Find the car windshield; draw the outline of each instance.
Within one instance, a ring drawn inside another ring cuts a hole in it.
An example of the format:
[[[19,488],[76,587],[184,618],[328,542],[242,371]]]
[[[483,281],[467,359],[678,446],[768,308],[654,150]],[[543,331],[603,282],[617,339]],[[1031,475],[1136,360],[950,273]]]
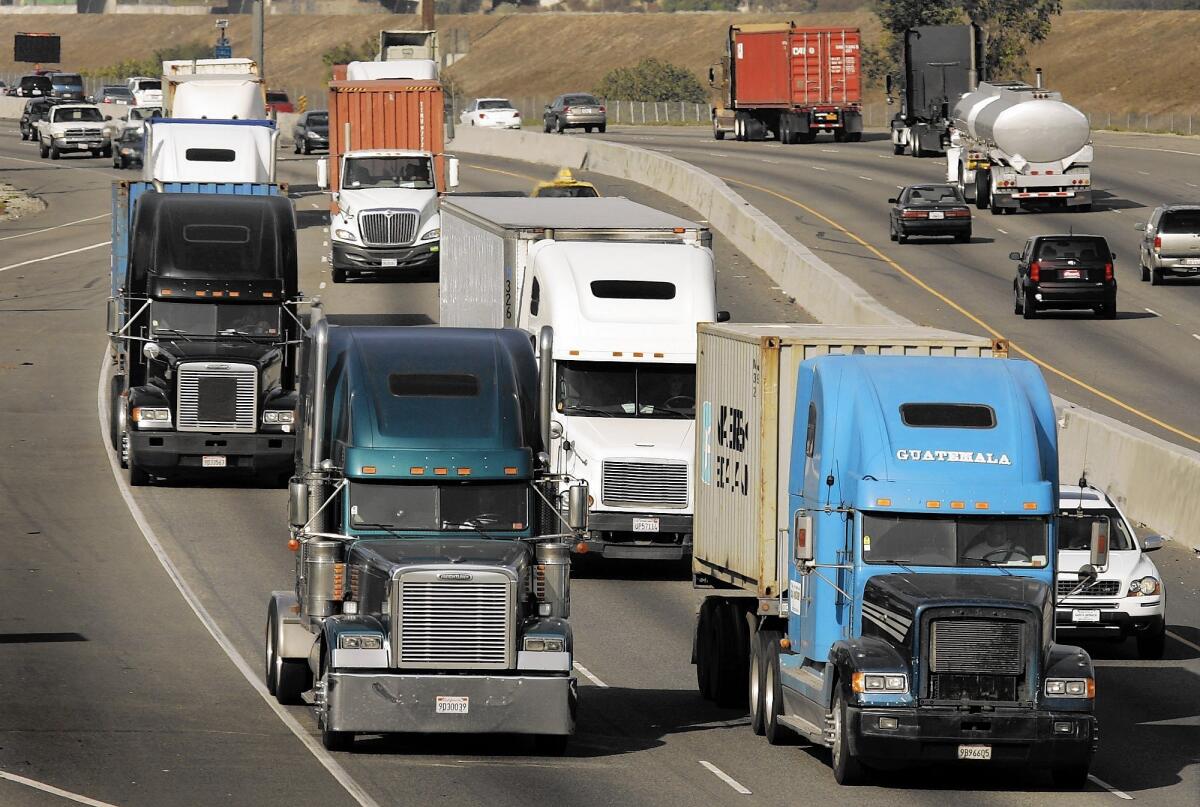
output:
[[[1195,234],[1200,233],[1200,208],[1195,209],[1185,209],[1169,211],[1164,214],[1159,230],[1164,234]]]
[[[278,306],[254,304],[226,304],[154,301],[150,313],[151,327],[156,334],[180,334],[190,336],[217,336],[223,333],[262,338],[276,338],[280,332],[280,311]]]
[[[1095,260],[1106,259],[1110,253],[1103,238],[1093,237],[1067,237],[1044,238],[1039,242],[1037,256],[1038,260]]]
[[[1082,510],[1063,507],[1060,512],[1058,535],[1058,549],[1063,550],[1073,550],[1090,551],[1090,545],[1092,525],[1096,523],[1107,526],[1110,550],[1130,550],[1136,548],[1136,542],[1126,529],[1124,521],[1115,509],[1088,509]]]
[[[267,92],[266,97],[268,103],[285,103],[289,101],[287,94],[284,92]]]
[[[983,517],[864,513],[862,517],[862,555],[866,563],[894,563],[927,566],[952,567],[1004,566],[1043,567],[1047,565],[1048,520],[1043,517],[987,516]]]
[[[918,206],[956,204],[964,204],[963,200],[956,188],[951,186],[922,186],[909,189],[906,196],[902,201],[909,206]]]
[[[539,189],[537,196],[541,198],[587,198],[598,197],[598,193],[595,188],[587,186],[549,186]]]
[[[506,99],[491,99],[489,100],[482,100],[478,102],[477,109],[481,110],[496,109],[513,109],[511,102]]]
[[[425,157],[361,157],[346,160],[345,176],[342,183],[344,188],[398,188],[431,189],[435,187],[433,183],[430,160]]]
[[[306,119],[309,126],[318,126],[323,127],[328,126],[328,113],[326,112],[312,114]]]
[[[396,530],[427,530],[507,532],[525,529],[528,523],[529,505],[529,489],[524,482],[469,482],[441,484],[376,482],[356,480],[349,484],[349,527],[368,531],[375,526]]]
[[[133,128],[129,128],[122,131],[118,139],[124,145],[140,147],[144,136],[143,133]]]
[[[692,419],[695,413],[695,364],[647,364],[612,362],[570,361],[558,363],[557,394],[557,411],[563,414],[595,417]]]
[[[598,105],[598,101],[593,96],[587,95],[571,95],[563,98],[564,106],[579,105]]]
[[[54,122],[101,122],[105,119],[98,108],[69,108],[59,108],[54,117]]]

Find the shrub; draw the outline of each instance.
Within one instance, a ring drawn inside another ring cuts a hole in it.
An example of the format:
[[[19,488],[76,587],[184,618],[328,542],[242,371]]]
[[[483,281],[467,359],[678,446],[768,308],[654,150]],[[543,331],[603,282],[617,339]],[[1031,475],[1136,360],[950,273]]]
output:
[[[609,71],[592,91],[598,96],[609,99],[641,101],[680,101],[700,103],[706,100],[707,94],[695,75],[687,69],[652,58],[647,58],[635,66],[618,68]]]

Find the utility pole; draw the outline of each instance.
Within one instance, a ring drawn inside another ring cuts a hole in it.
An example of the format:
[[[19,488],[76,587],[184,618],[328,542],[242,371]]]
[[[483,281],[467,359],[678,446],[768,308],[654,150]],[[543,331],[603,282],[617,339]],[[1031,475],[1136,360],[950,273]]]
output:
[[[264,82],[266,77],[265,62],[264,11],[266,0],[253,0],[252,13],[253,17],[252,26],[252,50],[258,67],[259,75],[264,77]]]
[[[422,29],[430,31],[435,30],[435,9],[434,0],[422,0]]]

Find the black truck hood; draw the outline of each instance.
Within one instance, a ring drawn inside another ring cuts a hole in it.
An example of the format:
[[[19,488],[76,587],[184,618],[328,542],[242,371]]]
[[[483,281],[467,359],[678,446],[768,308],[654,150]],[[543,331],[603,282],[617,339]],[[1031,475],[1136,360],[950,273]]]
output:
[[[164,355],[170,359],[172,364],[194,361],[233,362],[252,364],[261,369],[279,361],[281,357],[278,347],[267,342],[253,343],[237,338],[230,340],[159,341],[157,345]]]
[[[440,565],[487,566],[505,568],[519,578],[532,559],[533,551],[531,546],[521,541],[477,538],[399,538],[362,540],[354,545],[350,553],[351,562],[363,563],[389,575],[392,571],[407,567]]]

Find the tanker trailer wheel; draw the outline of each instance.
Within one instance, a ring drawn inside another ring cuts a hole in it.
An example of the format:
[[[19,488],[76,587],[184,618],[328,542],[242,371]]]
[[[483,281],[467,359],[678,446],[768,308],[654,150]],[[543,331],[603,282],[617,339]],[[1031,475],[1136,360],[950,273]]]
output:
[[[990,183],[991,183],[990,171],[987,169],[977,169],[975,175],[975,199],[977,209],[984,210],[989,208],[991,191]]]

